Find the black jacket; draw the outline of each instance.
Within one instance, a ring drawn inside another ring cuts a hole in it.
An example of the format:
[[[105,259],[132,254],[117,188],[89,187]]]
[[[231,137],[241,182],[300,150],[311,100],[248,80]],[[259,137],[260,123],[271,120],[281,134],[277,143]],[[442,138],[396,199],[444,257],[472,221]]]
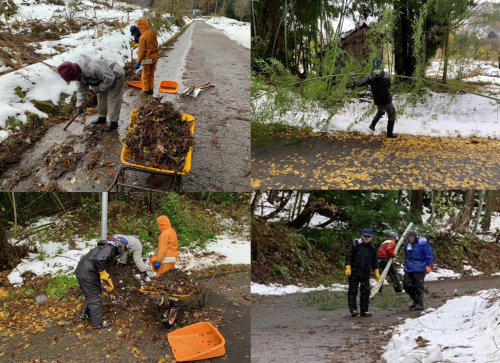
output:
[[[100,278],[99,271],[107,270],[109,266],[116,257],[121,254],[119,248],[115,247],[104,240],[100,240],[95,248],[91,249],[79,262],[74,272],[75,276],[82,279],[91,280]]]
[[[392,102],[392,96],[390,90],[391,84],[390,77],[388,73],[384,71],[380,77],[376,77],[371,73],[366,76],[363,80],[359,81],[352,81],[356,86],[361,87],[369,84],[371,88],[374,99],[375,105],[386,105]]]
[[[371,244],[373,243],[364,244],[361,239],[355,239],[347,251],[346,256],[346,265],[351,265],[352,274],[359,277],[366,277],[370,275],[371,271],[379,268],[376,248]]]

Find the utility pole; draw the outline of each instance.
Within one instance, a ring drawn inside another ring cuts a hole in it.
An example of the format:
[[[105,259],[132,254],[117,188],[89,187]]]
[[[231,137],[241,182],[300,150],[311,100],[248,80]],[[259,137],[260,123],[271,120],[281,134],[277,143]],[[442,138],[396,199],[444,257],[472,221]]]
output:
[[[102,205],[101,226],[101,240],[107,240],[107,229],[108,209],[108,192],[102,192]]]

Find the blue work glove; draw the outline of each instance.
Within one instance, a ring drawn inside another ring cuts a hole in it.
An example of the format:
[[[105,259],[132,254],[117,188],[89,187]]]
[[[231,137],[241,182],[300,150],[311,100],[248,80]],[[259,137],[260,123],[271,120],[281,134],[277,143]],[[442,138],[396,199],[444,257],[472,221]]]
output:
[[[77,109],[78,113],[78,115],[82,115],[83,114],[83,110],[82,107],[78,107]]]
[[[137,71],[140,67],[140,64],[136,63],[135,68]]]
[[[158,270],[160,268],[161,264],[160,262],[155,262],[155,270]]]
[[[101,93],[102,92],[98,87],[97,90],[97,94]]]
[[[351,71],[350,73],[349,71],[349,76],[351,76],[355,75],[355,73]]]

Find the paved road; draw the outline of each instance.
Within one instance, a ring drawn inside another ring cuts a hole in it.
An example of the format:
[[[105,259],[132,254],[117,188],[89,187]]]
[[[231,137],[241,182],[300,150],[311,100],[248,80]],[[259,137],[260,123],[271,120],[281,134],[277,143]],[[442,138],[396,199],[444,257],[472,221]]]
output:
[[[437,138],[421,136],[400,135],[398,139],[388,139],[383,136],[373,136],[350,133],[337,133],[328,135],[317,135],[293,140],[288,136],[281,136],[264,145],[252,143],[252,189],[403,189],[407,188],[446,189],[460,188],[485,189],[498,188],[500,184],[500,140],[469,138]]]
[[[250,187],[250,51],[225,36],[223,32],[201,21],[195,21],[160,57],[155,74],[155,96],[161,96],[163,100],[171,102],[183,112],[192,114],[196,117],[195,139],[196,143],[191,173],[184,178],[184,191],[249,191]],[[96,145],[79,151],[84,152],[74,171],[70,171],[56,180],[60,188],[66,191],[105,191],[113,179],[113,171],[121,164],[120,157],[123,142],[128,124],[130,112],[147,101],[140,90],[126,86],[121,112],[118,132],[105,133]],[[96,115],[92,114],[83,119],[78,119],[66,131],[62,131],[64,123],[51,127],[43,138],[31,149],[26,152],[22,161],[0,176],[1,189],[19,191],[36,191],[49,184],[50,180],[47,176],[47,169],[41,165],[39,158],[55,143],[61,144],[68,136],[84,134],[83,127],[95,119]],[[199,84],[208,81],[216,86],[206,91],[197,98],[183,97],[178,94],[159,94],[157,90],[161,80],[171,80],[180,82],[179,91],[183,90],[193,83]],[[128,172],[127,184],[162,189],[161,180],[148,185],[146,173]],[[94,170],[98,175],[89,173],[85,167],[90,159],[90,155],[98,150],[102,152],[98,165]],[[23,168],[27,176],[15,188],[11,189],[13,176]],[[111,163],[111,167],[101,168],[101,162]]]
[[[196,21],[192,41],[193,45],[188,55],[187,70],[184,74],[183,81],[187,85],[203,83],[209,81],[216,87],[203,92],[196,98],[182,98],[181,103],[184,112],[194,115],[196,119],[195,139],[197,144],[193,161],[193,170],[186,178],[186,189],[196,191],[230,191],[241,192],[250,191],[250,50],[230,40],[221,31],[202,21]]]
[[[366,363],[378,362],[383,350],[383,346],[387,344],[393,327],[408,318],[418,317],[420,313],[403,308],[383,310],[372,305],[371,309],[374,313],[373,318],[350,318],[347,308],[334,311],[319,311],[316,307],[306,305],[303,299],[306,294],[292,294],[283,296],[262,296],[252,295],[252,348],[252,363],[296,363],[302,362],[315,363],[343,363],[347,362]],[[455,288],[462,294],[470,294],[481,290],[500,287],[500,279],[496,278],[468,278],[430,282],[426,283],[429,298],[425,301],[427,307],[438,307],[444,304],[449,296],[453,296]]]

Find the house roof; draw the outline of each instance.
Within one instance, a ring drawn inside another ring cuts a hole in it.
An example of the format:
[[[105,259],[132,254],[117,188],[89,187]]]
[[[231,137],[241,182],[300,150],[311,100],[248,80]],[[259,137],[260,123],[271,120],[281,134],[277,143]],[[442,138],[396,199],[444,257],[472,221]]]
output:
[[[366,28],[367,29],[370,27],[364,22],[362,25],[351,30],[345,32],[341,34],[341,40],[344,40],[353,35],[359,31]]]

